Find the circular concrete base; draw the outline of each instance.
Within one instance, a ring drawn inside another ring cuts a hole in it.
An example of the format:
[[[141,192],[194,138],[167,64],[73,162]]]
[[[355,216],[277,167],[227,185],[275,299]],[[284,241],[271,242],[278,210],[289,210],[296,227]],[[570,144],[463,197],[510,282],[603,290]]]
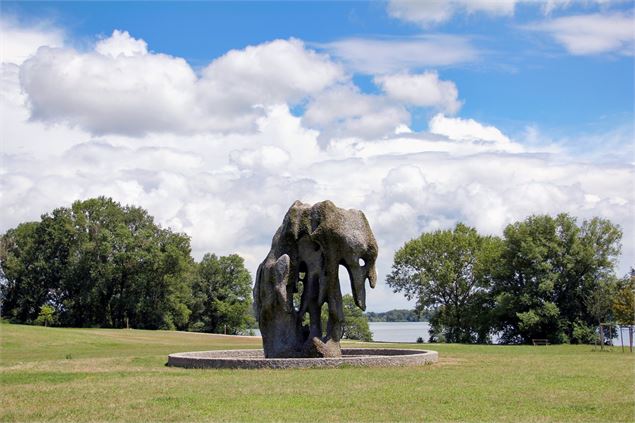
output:
[[[356,367],[377,366],[410,366],[430,364],[438,361],[438,352],[413,349],[389,349],[343,348],[342,357],[332,358],[275,358],[269,359],[265,358],[262,350],[230,350],[175,353],[168,356],[168,366],[191,368],[236,368],[251,369],[264,368],[285,369],[289,368],[344,367],[352,366]]]

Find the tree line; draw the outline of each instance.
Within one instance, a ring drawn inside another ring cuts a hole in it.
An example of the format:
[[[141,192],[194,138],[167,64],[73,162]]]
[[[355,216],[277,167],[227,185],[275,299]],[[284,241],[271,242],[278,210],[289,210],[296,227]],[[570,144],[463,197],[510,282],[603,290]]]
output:
[[[423,315],[416,310],[398,309],[395,309],[384,312],[368,312],[364,313],[368,319],[369,322],[413,322],[426,321],[427,317],[424,312]]]
[[[345,338],[370,339],[367,321],[413,321],[425,319],[431,323],[431,341],[489,343],[495,333],[503,343],[527,343],[534,339],[547,339],[551,342],[590,342],[596,338],[599,323],[635,324],[635,272],[619,279],[614,272],[621,247],[621,229],[607,220],[596,218],[577,224],[576,218],[562,214],[555,217],[535,216],[507,226],[502,237],[480,235],[474,228],[458,223],[454,229],[426,233],[408,242],[396,252],[387,284],[418,303],[415,312],[407,310],[363,314],[354,307],[345,307],[346,318],[350,321]],[[251,277],[241,257],[235,254],[221,257],[207,253],[199,263],[192,258],[189,236],[159,227],[144,208],[123,206],[109,198],[99,197],[56,209],[42,216],[40,221],[21,224],[0,236],[0,316],[13,322],[82,327],[173,329],[236,334],[256,325],[252,312]]]
[[[241,257],[235,254],[221,257],[207,253],[199,263],[192,258],[189,236],[159,227],[145,209],[132,206],[123,206],[109,198],[101,197],[73,203],[71,207],[61,207],[41,216],[41,221],[23,223],[3,234],[0,240],[0,300],[2,317],[14,322],[80,327],[174,329],[235,334],[243,332],[255,323],[251,313],[251,277]]]
[[[619,279],[615,273],[616,260],[620,256],[622,231],[607,219],[595,218],[578,224],[575,218],[565,213],[554,217],[546,215],[534,216],[507,226],[502,237],[480,235],[475,229],[459,223],[453,229],[430,232],[408,242],[395,253],[392,271],[387,277],[387,283],[395,291],[417,301],[416,311],[429,315],[432,341],[472,343],[488,343],[496,333],[501,343],[529,343],[535,339],[546,339],[553,343],[589,343],[597,339],[599,323],[610,322],[625,325],[635,325],[635,272]]]
[[[218,256],[206,253],[199,263],[192,258],[189,236],[159,227],[145,209],[132,206],[123,206],[107,197],[74,202],[70,208],[60,207],[42,216],[40,221],[20,224],[0,237],[0,316],[13,322],[50,326],[124,328],[183,330],[233,334],[244,333],[255,326],[252,304],[252,278],[239,255]],[[369,341],[373,339],[367,320],[355,305],[351,295],[343,297],[345,320],[342,337]],[[322,318],[326,322],[327,312],[325,307]]]

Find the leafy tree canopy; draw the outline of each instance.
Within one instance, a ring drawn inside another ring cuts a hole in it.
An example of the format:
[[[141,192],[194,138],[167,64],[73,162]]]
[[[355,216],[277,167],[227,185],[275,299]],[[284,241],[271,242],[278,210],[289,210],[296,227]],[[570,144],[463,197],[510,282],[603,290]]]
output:
[[[348,339],[364,341],[372,341],[372,334],[369,328],[367,317],[364,314],[361,309],[359,309],[355,303],[352,295],[346,293],[343,297],[344,322],[342,328],[342,337]]]
[[[502,341],[514,343],[523,342],[527,343],[536,338],[548,339],[552,342],[565,342],[574,339],[573,329],[582,325],[590,326],[606,316],[600,315],[610,312],[610,281],[614,274],[615,262],[620,252],[621,230],[606,219],[595,218],[577,225],[576,219],[566,214],[561,214],[555,217],[545,215],[532,216],[523,221],[508,226],[504,232],[504,247],[498,265],[492,270],[495,282],[492,291],[496,306],[494,311],[497,329],[502,331]]]
[[[40,310],[40,312],[34,323],[38,325],[50,326],[56,324],[55,308],[49,305],[43,305]]]
[[[233,334],[241,333],[254,325],[254,320],[250,313],[252,298],[251,288],[252,284],[251,276],[245,267],[243,259],[235,254],[219,257],[213,254],[206,254],[197,267],[192,288],[193,297],[192,308],[191,328],[198,331]]]
[[[353,296],[349,294],[345,294],[342,298],[344,318],[342,325],[342,338],[369,342],[372,341],[372,333],[369,327],[367,318],[361,309],[355,304]],[[321,314],[321,321],[323,332],[327,326],[328,318],[328,303],[322,305]],[[304,325],[308,325],[309,321],[308,314],[305,314]]]
[[[71,207],[62,207],[43,215],[39,222],[24,223],[6,232],[0,239],[0,295],[3,317],[21,323],[51,322],[48,316],[54,315],[58,325],[80,327],[85,326],[183,329],[202,324],[205,330],[218,331],[219,325],[227,325],[230,333],[244,326],[244,321],[249,318],[250,287],[251,279],[239,256],[217,257],[207,255],[199,266],[192,260],[189,236],[159,227],[145,209],[132,206],[123,206],[109,198],[100,197],[73,203]]]
[[[635,269],[631,269],[631,273],[618,282],[615,295],[613,299],[612,310],[615,320],[618,324],[625,325],[635,325]]]
[[[474,229],[462,224],[457,224],[453,230],[440,230],[430,233],[424,233],[420,237],[408,242],[396,252],[391,272],[387,277],[387,283],[397,292],[403,292],[408,299],[416,299],[418,312],[432,313],[431,322],[435,333],[442,333],[449,342],[458,342],[487,341],[489,329],[487,322],[487,290],[491,284],[490,268],[499,255],[501,240],[495,237],[481,236]]]

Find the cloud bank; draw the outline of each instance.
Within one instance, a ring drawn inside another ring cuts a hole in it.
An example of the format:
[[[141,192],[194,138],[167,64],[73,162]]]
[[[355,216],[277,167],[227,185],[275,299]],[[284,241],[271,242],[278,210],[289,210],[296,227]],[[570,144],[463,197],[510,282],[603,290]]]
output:
[[[160,224],[190,234],[196,257],[208,252],[241,254],[253,272],[268,250],[273,234],[289,206],[297,199],[311,203],[331,198],[339,207],[363,209],[379,241],[379,287],[368,294],[368,309],[379,310],[408,306],[402,296],[392,294],[380,279],[390,271],[394,250],[423,231],[447,228],[461,221],[487,234],[500,234],[505,225],[534,213],[568,212],[582,219],[600,215],[622,225],[624,232],[624,257],[633,257],[633,163],[594,163],[545,148],[521,144],[492,125],[452,115],[460,106],[458,87],[432,71],[402,73],[378,72],[373,77],[380,93],[363,93],[337,58],[317,52],[298,39],[278,40],[227,52],[196,73],[184,59],[151,52],[145,42],[119,30],[87,52],[55,45],[56,38],[35,49],[29,47],[10,57],[27,57],[24,61],[2,63],[0,108],[2,147],[0,194],[3,206],[2,231],[75,200],[103,195],[148,209]],[[433,113],[426,132],[410,131],[411,107],[425,108]]]

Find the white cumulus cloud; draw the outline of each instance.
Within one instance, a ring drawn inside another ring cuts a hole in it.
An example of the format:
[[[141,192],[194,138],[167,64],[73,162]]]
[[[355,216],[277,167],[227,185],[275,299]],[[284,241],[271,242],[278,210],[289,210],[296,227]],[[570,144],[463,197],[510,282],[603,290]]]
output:
[[[140,135],[147,132],[176,131],[191,128],[191,111],[195,109],[193,90],[197,78],[188,64],[182,59],[160,54],[120,55],[114,57],[94,52],[80,53],[72,49],[41,47],[36,54],[22,65],[20,74],[22,87],[27,95],[33,119],[51,123],[64,122],[84,129],[96,134],[119,133]]]
[[[379,76],[374,78],[375,83],[382,88],[388,97],[410,105],[425,107],[433,107],[444,111],[447,113],[453,114],[457,112],[461,106],[461,102],[458,99],[458,91],[455,84],[451,81],[440,80],[436,72],[426,72],[419,74],[410,74],[404,73]]]
[[[114,30],[111,36],[98,42],[95,47],[95,51],[100,54],[106,56],[117,57],[121,55],[126,56],[143,55],[148,53],[147,44],[144,40],[139,39],[135,39],[126,31]]]
[[[408,38],[348,38],[328,43],[318,44],[317,46],[327,51],[333,56],[339,59],[352,71],[370,74],[379,74],[401,72],[405,70],[417,70],[431,67],[452,65],[474,61],[478,59],[479,53],[467,37],[442,34],[427,34]]]
[[[262,171],[282,171],[284,166],[289,162],[290,156],[287,151],[278,147],[269,145],[265,145],[256,149],[235,150],[230,153],[230,162],[235,165],[240,169],[247,169],[255,172]]]
[[[512,145],[512,141],[497,128],[493,126],[484,125],[479,122],[472,119],[450,118],[442,114],[437,114],[429,121],[429,132],[436,134],[445,135],[450,139],[460,141],[486,141],[495,143],[501,145]],[[518,149],[521,146],[517,145]]]
[[[245,115],[250,115],[254,106],[275,104],[285,102],[294,103],[310,95],[317,93],[345,77],[340,66],[330,60],[328,56],[307,49],[302,41],[295,39],[289,40],[277,40],[255,46],[250,46],[242,50],[233,50],[213,61],[204,69],[199,84],[198,101],[207,113]]]
[[[492,15],[513,15],[517,0],[427,0],[423,1],[419,0],[390,0],[387,5],[387,11],[390,16],[394,18],[417,24],[425,28],[435,24],[439,24],[449,20],[455,14],[461,12],[470,14],[480,12]]]
[[[61,47],[64,43],[64,33],[60,29],[45,23],[41,23],[37,25],[28,27],[24,27],[20,25],[14,20],[4,16],[0,18],[0,62],[19,65],[35,53],[40,46]]]
[[[447,22],[456,15],[463,14],[468,16],[477,13],[494,17],[514,16],[517,5],[526,5],[539,7],[545,15],[550,15],[553,11],[566,9],[574,5],[585,7],[599,6],[604,7],[614,3],[618,3],[622,0],[388,0],[386,8],[388,15],[396,19],[416,24],[424,29]]]
[[[233,50],[211,62],[198,77],[188,63],[181,58],[155,53],[149,53],[145,42],[130,36],[127,32],[114,30],[112,36],[98,42],[94,51],[80,52],[70,48],[43,47],[22,65],[20,74],[22,86],[30,104],[33,119],[51,123],[62,122],[77,126],[95,134],[114,133],[136,135],[167,131],[176,133],[210,131],[250,130],[255,127],[257,118],[264,114],[263,107],[283,102],[294,103],[325,88],[343,77],[342,70],[326,56],[307,49],[300,40],[277,40],[241,50]]]
[[[527,25],[526,29],[542,32],[549,35],[566,48],[569,53],[576,55],[590,55],[606,53],[615,53],[625,55],[633,55],[635,51],[635,21],[632,13],[612,12],[614,13],[600,13],[583,15],[565,16]]]
[[[306,125],[322,130],[324,138],[329,139],[333,138],[356,137],[365,138],[381,136],[395,133],[396,129],[409,123],[411,117],[404,106],[379,95],[372,95],[361,93],[357,87],[350,84],[335,86],[314,97],[307,107],[302,119]]]

